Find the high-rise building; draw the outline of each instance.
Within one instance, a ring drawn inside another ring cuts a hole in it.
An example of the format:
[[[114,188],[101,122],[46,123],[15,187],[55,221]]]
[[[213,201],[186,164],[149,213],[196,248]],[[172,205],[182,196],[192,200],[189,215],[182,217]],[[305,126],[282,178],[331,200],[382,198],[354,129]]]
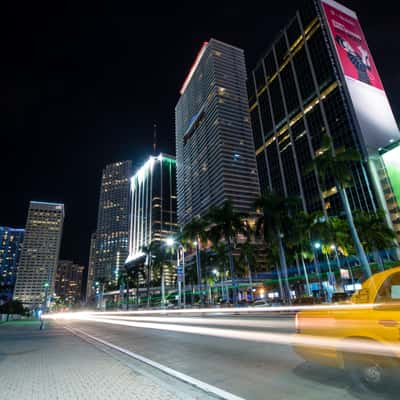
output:
[[[25,231],[24,241],[17,273],[17,276],[14,293],[14,299],[22,301],[27,307],[34,308],[40,305],[45,307],[46,296],[48,296],[47,301],[54,292],[54,283],[61,242],[64,217],[64,204],[31,201],[29,207]]]
[[[128,264],[136,261],[143,262],[144,254],[141,249],[155,241],[161,241],[168,237],[173,236],[177,231],[176,200],[176,162],[174,157],[161,153],[158,157],[151,156],[148,160],[131,179],[131,187],[129,241],[129,255],[126,261]]]
[[[251,73],[248,80],[249,102],[261,190],[272,189],[284,196],[301,196],[303,207],[307,212],[322,211],[334,215],[342,214],[342,205],[333,178],[328,183],[328,187],[322,188],[316,172],[307,169],[313,158],[321,152],[322,137],[326,134],[332,138],[335,149],[347,148],[359,151],[365,161],[351,164],[353,184],[347,191],[351,208],[372,212],[380,208],[386,209],[389,225],[390,220],[381,185],[382,176],[377,173],[375,161],[381,148],[399,139],[399,132],[372,57],[355,13],[332,0],[308,0],[278,35]]]
[[[90,244],[89,257],[87,273],[86,289],[85,298],[87,302],[89,302],[94,292],[93,290],[94,284],[94,270],[95,266],[96,250],[96,234],[94,231],[91,235]]]
[[[208,43],[204,43],[180,91],[181,95],[175,110],[176,122],[177,183],[178,201],[178,224],[185,225],[195,217],[203,215],[211,206],[220,206],[229,199],[238,211],[247,212],[252,211],[254,201],[259,194],[259,186],[247,100],[245,60],[243,50],[211,38]]]
[[[117,281],[119,270],[123,266],[128,254],[129,189],[129,181],[131,174],[131,161],[123,161],[110,164],[103,169],[100,194],[96,234],[96,251],[94,267],[94,280]]]
[[[7,227],[0,227],[0,304],[11,299],[13,294],[17,271],[18,264],[22,247],[24,235],[24,229],[19,229]]]
[[[82,298],[82,292],[83,276],[85,267],[74,263],[73,261],[67,260],[59,260],[57,267],[55,282],[55,293],[64,303],[69,304],[74,304],[78,303]]]

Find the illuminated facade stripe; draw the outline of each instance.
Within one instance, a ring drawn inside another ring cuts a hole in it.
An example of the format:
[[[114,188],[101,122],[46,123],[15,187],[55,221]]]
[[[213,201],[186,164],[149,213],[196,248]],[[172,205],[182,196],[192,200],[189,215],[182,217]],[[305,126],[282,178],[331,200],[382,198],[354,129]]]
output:
[[[157,157],[151,156],[147,161],[130,180],[130,203],[129,254],[126,260],[127,264],[143,257],[143,247],[148,246],[153,240],[161,241],[177,232],[176,211],[176,162],[174,157],[167,155],[161,154]]]

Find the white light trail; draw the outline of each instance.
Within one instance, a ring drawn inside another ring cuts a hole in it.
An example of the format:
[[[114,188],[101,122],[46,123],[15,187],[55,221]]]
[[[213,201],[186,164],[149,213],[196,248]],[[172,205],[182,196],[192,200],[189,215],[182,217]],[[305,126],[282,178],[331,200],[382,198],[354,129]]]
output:
[[[70,318],[75,319],[75,315],[86,315],[105,316],[116,315],[120,316],[127,315],[162,315],[166,316],[175,315],[196,314],[207,315],[229,314],[236,315],[243,315],[262,314],[266,316],[267,314],[294,313],[305,310],[313,310],[317,311],[332,310],[353,310],[370,309],[381,304],[344,304],[322,305],[294,306],[263,307],[235,308],[234,307],[218,308],[180,309],[166,310],[148,310],[126,311],[113,311],[109,312],[93,311],[75,312],[48,314],[43,317],[48,318],[61,318],[66,319]]]
[[[180,333],[185,333],[229,339],[234,339],[265,343],[270,343],[302,347],[308,347],[352,353],[359,353],[383,356],[388,355],[398,355],[400,358],[400,345],[396,343],[387,343],[383,344],[376,342],[365,341],[357,339],[345,340],[338,338],[307,335],[301,335],[281,333],[262,332],[258,331],[232,330],[227,329],[193,326],[189,326],[173,324],[162,324],[109,319],[110,318],[97,318],[90,316],[76,316],[76,320],[139,328],[150,329],[165,331],[172,331]]]
[[[108,316],[105,318],[112,320],[124,320],[136,322],[146,322],[169,323],[192,325],[213,325],[235,327],[264,328],[290,328],[294,329],[294,321],[290,320],[270,319],[264,319],[250,320],[234,318],[207,318],[185,317],[153,317],[119,316]],[[99,318],[103,318],[102,316],[98,316]]]

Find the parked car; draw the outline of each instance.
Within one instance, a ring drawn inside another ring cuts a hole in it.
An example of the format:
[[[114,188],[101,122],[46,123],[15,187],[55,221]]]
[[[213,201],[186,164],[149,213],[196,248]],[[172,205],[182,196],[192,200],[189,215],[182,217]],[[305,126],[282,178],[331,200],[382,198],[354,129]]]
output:
[[[270,307],[271,305],[271,303],[266,300],[260,299],[262,300],[257,300],[252,303],[251,306],[254,307]]]

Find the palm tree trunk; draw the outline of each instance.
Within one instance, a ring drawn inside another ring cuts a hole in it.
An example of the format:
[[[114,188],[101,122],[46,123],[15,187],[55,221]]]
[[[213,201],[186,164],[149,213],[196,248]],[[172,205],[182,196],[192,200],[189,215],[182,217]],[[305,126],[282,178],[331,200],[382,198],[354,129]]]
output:
[[[361,263],[362,268],[364,272],[366,278],[368,278],[372,275],[368,260],[364,249],[361,242],[356,228],[354,222],[347,194],[344,188],[337,182],[337,186],[340,196],[341,200],[346,216],[350,229],[351,235],[355,244],[356,250]]]
[[[162,299],[161,297],[162,306],[163,310],[165,307],[165,278],[164,269],[162,265],[161,267],[161,291]]]
[[[197,281],[198,289],[200,293],[200,297],[201,297],[202,285],[201,280],[202,282],[201,270],[201,266],[200,249],[199,244],[200,240],[198,236],[197,238],[196,247],[196,255]]]
[[[285,252],[281,235],[281,233],[279,230],[277,235],[278,243],[278,248],[280,264],[283,275],[284,281],[284,300],[290,303],[291,303],[291,292],[289,283],[287,266]]]
[[[306,286],[308,295],[311,296],[312,296],[312,294],[311,290],[308,276],[307,267],[306,267],[303,255],[301,253],[301,260],[304,273],[306,281]]]
[[[227,240],[228,248],[228,255],[230,271],[231,276],[232,288],[232,297],[233,303],[236,307],[237,303],[238,305],[237,296],[236,280],[235,275],[235,269],[233,256],[232,249],[231,240],[228,236]]]
[[[126,283],[126,310],[129,310],[129,281],[127,278]]]
[[[248,274],[250,290],[251,301],[253,301],[254,300],[252,288],[253,284],[252,279],[252,273],[250,264],[248,260],[248,258],[246,255],[245,259],[247,264],[248,270]]]
[[[380,255],[378,250],[376,249],[373,250],[374,257],[378,265],[380,271],[382,272],[384,271],[384,267],[383,263],[382,258]]]
[[[150,260],[147,267],[147,307],[150,307],[150,289],[151,271]],[[150,258],[151,260],[151,257]]]
[[[278,265],[277,264],[276,268],[278,280],[279,289],[282,299],[286,298],[285,297],[285,294],[284,287],[283,287],[281,275],[280,270]]]

